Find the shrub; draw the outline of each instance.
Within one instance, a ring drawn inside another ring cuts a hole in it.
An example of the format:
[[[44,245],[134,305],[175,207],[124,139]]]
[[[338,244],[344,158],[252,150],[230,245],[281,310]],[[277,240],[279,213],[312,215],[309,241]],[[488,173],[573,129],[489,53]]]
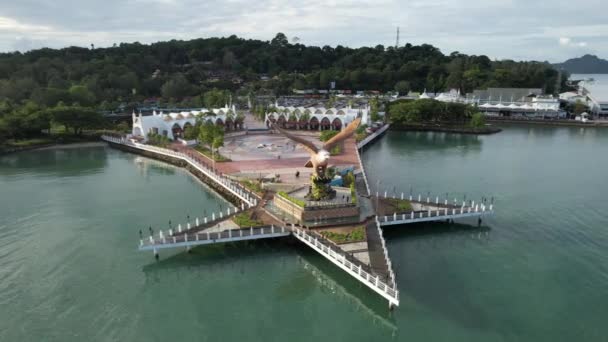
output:
[[[366,239],[365,228],[364,226],[360,226],[348,233],[337,233],[329,231],[322,231],[321,234],[328,239],[338,244],[365,241]]]
[[[339,133],[339,131],[335,130],[325,130],[327,131],[322,131],[319,137],[319,140],[323,142],[325,142],[329,140]]]
[[[473,115],[470,121],[470,125],[475,128],[481,128],[485,126],[485,116],[481,113],[478,112],[474,114]]]
[[[262,226],[263,222],[259,220],[253,219],[250,217],[250,213],[239,213],[232,218],[233,222],[242,228],[249,227]]]

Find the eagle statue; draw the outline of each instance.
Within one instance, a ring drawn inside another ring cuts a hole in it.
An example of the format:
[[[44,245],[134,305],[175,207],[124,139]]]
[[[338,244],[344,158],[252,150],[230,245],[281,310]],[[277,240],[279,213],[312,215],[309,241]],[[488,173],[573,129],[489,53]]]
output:
[[[302,137],[293,134],[279,127],[276,124],[272,127],[291,140],[300,144],[310,153],[310,160],[306,163],[305,167],[313,167],[314,169],[313,175],[319,178],[324,178],[330,155],[329,151],[342,141],[350,137],[355,131],[359,125],[361,120],[360,118],[356,118],[343,130],[327,141],[326,141],[320,149],[312,142]]]

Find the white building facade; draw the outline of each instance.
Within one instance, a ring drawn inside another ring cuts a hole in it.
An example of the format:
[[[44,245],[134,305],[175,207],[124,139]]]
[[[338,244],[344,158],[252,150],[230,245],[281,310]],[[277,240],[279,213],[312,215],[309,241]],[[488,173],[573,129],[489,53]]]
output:
[[[198,120],[205,122],[210,122],[214,124],[223,126],[227,129],[233,129],[241,127],[242,123],[237,116],[235,105],[231,107],[225,106],[224,108],[206,109],[194,110],[194,111],[166,113],[153,111],[152,115],[132,114],[133,125],[132,126],[132,136],[142,138],[146,141],[149,134],[157,134],[165,136],[173,140],[182,137],[184,132],[188,126],[194,126]]]
[[[579,82],[579,94],[587,99],[587,104],[591,112],[596,116],[604,118],[608,116],[608,84],[603,84],[601,80],[596,80],[590,79]]]
[[[369,104],[362,108],[353,108],[350,106],[343,108],[307,107],[287,107],[275,105],[265,114],[265,123],[267,127],[271,127],[275,123],[283,128],[292,129],[330,130],[343,130],[350,122],[354,121],[357,117],[361,117],[361,124],[371,125],[370,110]]]

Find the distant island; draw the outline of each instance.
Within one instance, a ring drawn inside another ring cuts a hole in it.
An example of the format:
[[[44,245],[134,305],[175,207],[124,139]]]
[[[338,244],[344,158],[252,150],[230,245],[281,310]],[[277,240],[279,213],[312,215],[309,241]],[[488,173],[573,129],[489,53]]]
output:
[[[602,59],[594,55],[587,54],[581,57],[570,59],[562,63],[554,64],[557,69],[565,70],[572,74],[608,74],[608,60]]]

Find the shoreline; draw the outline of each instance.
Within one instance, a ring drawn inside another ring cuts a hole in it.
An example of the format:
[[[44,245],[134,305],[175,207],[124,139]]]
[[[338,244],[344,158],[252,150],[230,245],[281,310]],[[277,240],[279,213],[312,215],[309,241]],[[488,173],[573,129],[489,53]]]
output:
[[[172,157],[149,151],[143,150],[133,147],[109,141],[103,142],[102,140],[102,144],[106,144],[111,147],[124,152],[136,154],[152,159],[157,160],[184,169],[192,174],[196,178],[197,178],[222,197],[227,202],[239,207],[242,200],[227,191],[215,181],[211,179],[191,165],[187,162],[176,157]]]
[[[490,118],[486,118],[487,121],[496,124],[506,123],[509,124],[534,125],[545,125],[549,126],[570,127],[586,127],[597,128],[608,127],[608,121],[584,123],[572,120],[546,120],[524,119],[506,119]]]
[[[102,146],[106,145],[101,141],[90,141],[88,142],[79,142],[57,143],[52,143],[20,147],[16,147],[4,149],[0,149],[0,156],[8,155],[15,153],[31,151],[47,150],[54,149],[64,149],[84,147]]]
[[[439,125],[391,125],[390,129],[394,131],[407,131],[430,132],[434,132],[453,133],[457,134],[480,135],[487,135],[499,133],[503,130],[495,126],[489,127],[485,127],[481,129],[464,127],[445,126]]]

